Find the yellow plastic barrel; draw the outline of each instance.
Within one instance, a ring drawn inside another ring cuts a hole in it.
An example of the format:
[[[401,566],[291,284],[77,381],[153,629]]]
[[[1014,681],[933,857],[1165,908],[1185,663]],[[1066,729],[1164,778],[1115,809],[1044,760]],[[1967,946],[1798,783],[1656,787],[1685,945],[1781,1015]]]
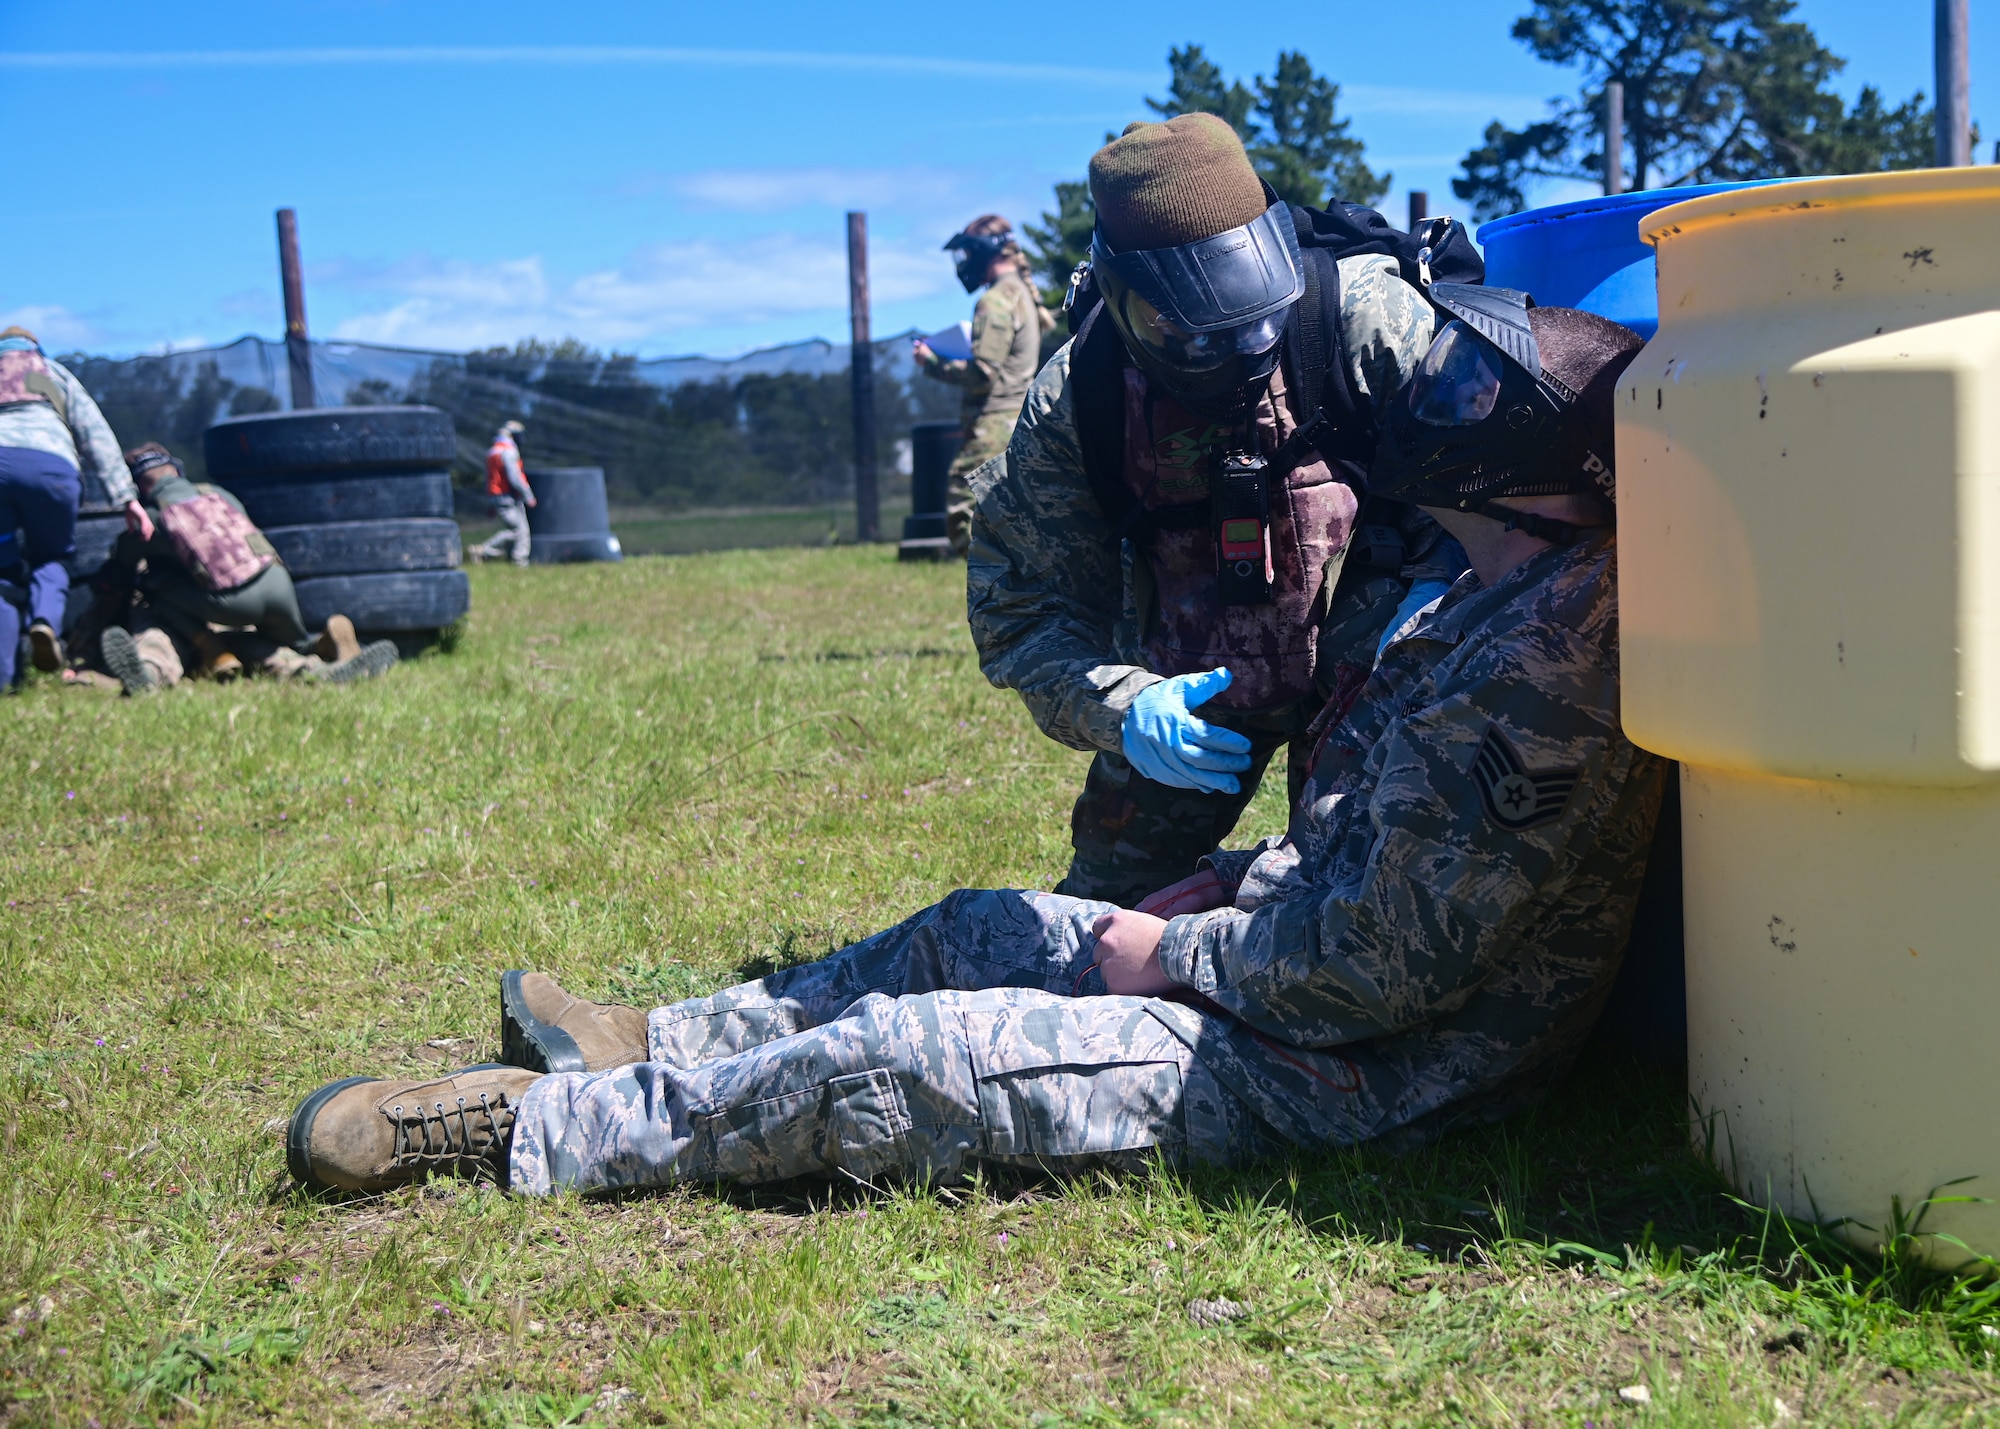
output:
[[[1851,1238],[1873,1244],[1920,1216],[1926,1252],[1940,1263],[2000,1255],[2000,1205],[1938,1197],[2000,1198],[2000,168],[1969,168],[1801,181],[1695,199],[1650,215],[1641,232],[1657,248],[1660,326],[1620,387],[1617,432],[1624,725],[1636,744],[1682,761],[1690,1087],[1697,1133],[1746,1194],[1798,1216],[1846,1220]]]

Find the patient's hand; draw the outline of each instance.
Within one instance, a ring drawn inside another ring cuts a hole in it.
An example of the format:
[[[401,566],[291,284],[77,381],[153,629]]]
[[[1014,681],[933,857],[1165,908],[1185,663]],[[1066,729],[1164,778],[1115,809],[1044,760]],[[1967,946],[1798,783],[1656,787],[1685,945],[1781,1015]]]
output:
[[[1152,996],[1168,991],[1172,985],[1160,969],[1156,954],[1167,922],[1148,913],[1122,909],[1100,916],[1092,929],[1097,940],[1096,963],[1109,993],[1119,995]]]
[[[1137,905],[1137,910],[1164,919],[1226,907],[1233,903],[1233,891],[1226,886],[1212,869],[1203,869],[1189,877],[1149,895]]]

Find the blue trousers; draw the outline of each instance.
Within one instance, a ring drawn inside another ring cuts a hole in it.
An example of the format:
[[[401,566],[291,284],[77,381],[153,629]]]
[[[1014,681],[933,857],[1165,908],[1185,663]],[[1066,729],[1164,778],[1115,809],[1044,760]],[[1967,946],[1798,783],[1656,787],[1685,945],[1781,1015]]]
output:
[[[26,613],[28,622],[43,621],[60,631],[69,585],[69,563],[75,553],[74,539],[81,480],[77,469],[62,457],[28,448],[0,447],[0,535],[20,531],[27,574]],[[12,601],[0,599],[0,689],[14,679],[22,614]]]

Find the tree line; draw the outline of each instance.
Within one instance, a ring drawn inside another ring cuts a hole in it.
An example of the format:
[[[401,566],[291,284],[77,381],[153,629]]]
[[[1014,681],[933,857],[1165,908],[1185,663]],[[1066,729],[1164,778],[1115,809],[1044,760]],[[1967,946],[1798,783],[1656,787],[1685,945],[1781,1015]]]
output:
[[[340,397],[346,405],[431,404],[451,414],[459,437],[453,479],[467,489],[483,486],[485,448],[501,422],[518,417],[529,426],[521,444],[531,466],[601,465],[613,499],[678,508],[736,505],[805,505],[840,500],[853,492],[851,385],[848,372],[752,374],[662,387],[638,374],[636,356],[599,351],[570,338],[551,344],[534,339],[439,360],[404,387],[373,379],[355,384]],[[164,356],[115,361],[73,354],[64,360],[93,394],[122,443],[160,442],[184,460],[195,479],[205,479],[201,433],[221,417],[279,409],[282,404],[266,389],[232,382],[210,361],[191,374]],[[878,356],[875,398],[885,448],[914,422],[957,419],[957,392],[925,378],[900,379]]]
[[[1867,84],[1850,104],[1831,86],[1847,66],[1796,16],[1796,0],[1537,0],[1509,33],[1539,59],[1577,75],[1577,92],[1551,102],[1547,117],[1515,129],[1495,119],[1465,156],[1451,188],[1479,220],[1527,208],[1536,187],[1559,179],[1603,183],[1606,87],[1623,84],[1627,183],[1633,188],[1925,167],[1933,161],[1935,110],[1921,90],[1895,103]],[[1216,114],[1235,128],[1260,175],[1287,201],[1320,208],[1335,200],[1375,206],[1387,192],[1394,176],[1368,167],[1364,145],[1337,111],[1341,88],[1298,51],[1279,51],[1269,76],[1229,78],[1198,43],[1169,49],[1167,96],[1144,102],[1161,119],[1195,111]],[[1057,182],[1053,207],[1023,229],[1048,302],[1059,301],[1075,266],[1087,255],[1095,218],[1085,180]]]

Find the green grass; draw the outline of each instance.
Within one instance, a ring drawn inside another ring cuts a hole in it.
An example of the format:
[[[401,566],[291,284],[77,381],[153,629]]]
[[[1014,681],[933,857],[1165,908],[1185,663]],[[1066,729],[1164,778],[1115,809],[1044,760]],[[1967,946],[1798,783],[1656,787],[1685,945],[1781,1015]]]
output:
[[[670,512],[650,507],[613,507],[610,523],[627,555],[679,555],[782,546],[823,546],[854,542],[857,516],[852,501],[817,507],[766,507]],[[881,531],[886,540],[898,540],[911,504],[907,497],[884,499],[880,511]],[[480,543],[499,529],[498,523],[490,520],[461,522],[468,545]]]
[[[10,798],[0,820],[0,1216],[0,1424],[349,1423],[384,1417],[433,1424],[1582,1424],[2000,1423],[2000,1291],[1924,1274],[1896,1246],[1886,1264],[1851,1259],[1816,1233],[1741,1208],[1689,1149],[1673,1080],[1599,1058],[1532,1113],[1402,1159],[1371,1150],[1317,1153],[1249,1170],[864,1197],[821,1190],[732,1198],[697,1189],[604,1203],[538,1201],[444,1184],[346,1204],[305,1197],[287,1183],[278,1131],[299,1096],[338,1074],[422,1074],[494,1052],[497,972],[537,965],[588,995],[670,999],[838,946],[965,884],[1048,884],[1066,863],[1066,816],[1084,761],[1036,733],[1015,698],[980,680],[962,619],[962,567],[898,566],[886,550],[841,547],[474,573],[475,609],[463,641],[362,688],[201,685],[135,703],[34,684],[0,708]],[[1225,1298],[1248,1312],[1199,1328],[1189,1304]],[[1278,828],[1284,811],[1267,792],[1244,835]]]

